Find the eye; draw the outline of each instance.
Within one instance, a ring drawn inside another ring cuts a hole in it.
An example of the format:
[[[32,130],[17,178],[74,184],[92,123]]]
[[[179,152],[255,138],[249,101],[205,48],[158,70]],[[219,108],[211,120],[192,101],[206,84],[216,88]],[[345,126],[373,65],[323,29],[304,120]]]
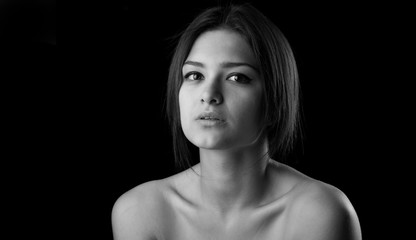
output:
[[[226,79],[232,81],[234,81],[240,83],[247,83],[251,82],[252,79],[251,79],[246,76],[242,74],[234,74],[230,76]]]
[[[204,78],[202,74],[198,72],[190,72],[188,73],[184,76],[185,80],[195,81],[196,80],[203,80]]]

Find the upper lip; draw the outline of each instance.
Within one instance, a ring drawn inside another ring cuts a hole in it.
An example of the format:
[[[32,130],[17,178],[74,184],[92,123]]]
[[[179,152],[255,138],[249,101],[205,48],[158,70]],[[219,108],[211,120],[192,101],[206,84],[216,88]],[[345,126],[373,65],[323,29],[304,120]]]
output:
[[[207,119],[211,120],[215,120],[224,121],[223,117],[219,114],[215,112],[204,112],[200,114],[199,114],[196,119],[196,120],[200,120],[204,119],[209,120]]]

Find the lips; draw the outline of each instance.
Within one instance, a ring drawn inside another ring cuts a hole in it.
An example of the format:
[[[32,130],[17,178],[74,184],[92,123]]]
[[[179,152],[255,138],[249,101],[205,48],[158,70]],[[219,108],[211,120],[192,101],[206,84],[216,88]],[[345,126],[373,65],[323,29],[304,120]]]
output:
[[[204,112],[197,116],[196,120],[200,120],[215,121],[219,121],[223,122],[225,121],[223,117],[219,114],[215,112]]]
[[[212,117],[202,117],[198,119],[202,120],[220,120],[220,119]]]

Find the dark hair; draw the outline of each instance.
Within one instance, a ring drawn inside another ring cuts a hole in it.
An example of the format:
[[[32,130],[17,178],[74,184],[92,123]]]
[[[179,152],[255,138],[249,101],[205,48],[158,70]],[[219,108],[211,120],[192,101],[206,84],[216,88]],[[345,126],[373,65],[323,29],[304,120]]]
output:
[[[196,17],[182,33],[174,53],[170,66],[167,87],[167,97],[166,108],[168,120],[172,130],[173,144],[176,166],[182,168],[191,167],[190,143],[186,138],[181,128],[178,95],[183,81],[182,70],[183,65],[196,39],[204,32],[217,29],[227,29],[240,33],[250,45],[260,67],[260,73],[265,82],[264,87],[263,104],[264,124],[263,129],[266,131],[269,145],[269,156],[273,157],[280,153],[280,160],[291,150],[299,128],[299,85],[297,68],[292,50],[287,40],[279,29],[266,17],[252,5],[246,4],[209,8]]]

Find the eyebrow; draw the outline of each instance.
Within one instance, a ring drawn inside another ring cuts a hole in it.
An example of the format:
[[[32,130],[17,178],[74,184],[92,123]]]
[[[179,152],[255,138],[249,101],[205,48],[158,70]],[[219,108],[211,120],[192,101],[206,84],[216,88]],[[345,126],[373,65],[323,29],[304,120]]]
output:
[[[230,68],[242,66],[247,66],[253,69],[258,73],[260,72],[257,68],[252,65],[248,63],[242,62],[222,62],[220,65],[221,67],[226,68]],[[194,61],[185,61],[184,65],[190,65],[203,68],[206,66],[203,63]]]

